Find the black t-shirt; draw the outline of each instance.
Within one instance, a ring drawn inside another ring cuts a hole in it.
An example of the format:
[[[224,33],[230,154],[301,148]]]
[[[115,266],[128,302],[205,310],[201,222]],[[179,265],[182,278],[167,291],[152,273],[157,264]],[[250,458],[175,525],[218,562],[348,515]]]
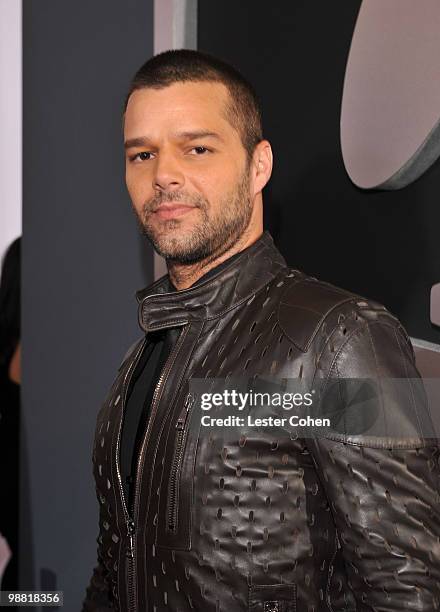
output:
[[[133,486],[136,473],[139,448],[147,425],[150,408],[155,388],[161,372],[174,345],[182,329],[178,327],[151,332],[147,334],[147,343],[132,376],[127,393],[127,401],[123,421],[121,436],[120,459],[122,483],[125,495],[131,509],[132,504]],[[195,282],[192,287],[206,280],[221,269],[229,264],[243,252],[242,250],[210,270]],[[170,292],[177,291],[169,279]]]

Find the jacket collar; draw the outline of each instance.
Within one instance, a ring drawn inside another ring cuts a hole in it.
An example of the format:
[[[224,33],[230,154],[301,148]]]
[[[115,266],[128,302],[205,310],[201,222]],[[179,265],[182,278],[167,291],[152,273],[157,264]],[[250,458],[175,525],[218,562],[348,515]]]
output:
[[[139,325],[146,332],[168,327],[179,326],[192,321],[205,320],[221,316],[229,310],[248,300],[278,274],[281,268],[286,267],[286,261],[276,247],[270,233],[266,230],[258,239],[230,263],[206,280],[187,289],[170,292],[169,276],[166,274],[150,285],[135,293],[139,303],[138,310]]]

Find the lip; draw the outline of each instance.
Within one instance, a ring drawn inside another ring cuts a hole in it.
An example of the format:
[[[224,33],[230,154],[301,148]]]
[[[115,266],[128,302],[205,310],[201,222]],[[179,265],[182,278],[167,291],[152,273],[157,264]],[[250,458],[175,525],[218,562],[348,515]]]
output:
[[[182,216],[191,210],[195,208],[195,206],[180,204],[161,204],[155,212],[155,214],[162,218],[166,219],[178,216]]]

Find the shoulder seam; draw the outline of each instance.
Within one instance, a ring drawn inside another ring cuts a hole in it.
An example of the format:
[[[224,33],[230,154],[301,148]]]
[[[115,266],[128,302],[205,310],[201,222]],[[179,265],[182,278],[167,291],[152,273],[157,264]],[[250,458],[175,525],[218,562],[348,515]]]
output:
[[[322,324],[332,311],[346,303],[352,302],[362,297],[321,281],[316,281],[322,290],[331,293],[337,294],[335,303],[331,306],[322,312],[311,308],[307,308],[300,305],[290,304],[282,300],[286,293],[292,288],[301,284],[312,283],[315,281],[307,278],[303,278],[288,285],[283,292],[280,298],[277,309],[277,322],[284,333],[295,346],[300,350],[305,353],[309,350],[310,346]],[[300,344],[297,340],[294,340],[281,320],[280,313],[280,309],[284,306],[295,308],[304,312],[309,312],[314,313],[320,319],[313,324],[313,330],[305,343]]]

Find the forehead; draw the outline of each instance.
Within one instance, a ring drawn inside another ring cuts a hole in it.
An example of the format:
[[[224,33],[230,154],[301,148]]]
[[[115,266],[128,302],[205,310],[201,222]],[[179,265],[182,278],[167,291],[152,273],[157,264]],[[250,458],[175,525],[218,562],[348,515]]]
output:
[[[124,129],[125,137],[129,138],[139,136],[139,131],[153,132],[168,128],[173,129],[193,128],[221,130],[225,134],[234,130],[226,118],[226,109],[229,98],[229,92],[224,84],[216,82],[185,82],[183,83],[176,83],[160,89],[146,88],[134,91],[129,99],[125,115]]]

